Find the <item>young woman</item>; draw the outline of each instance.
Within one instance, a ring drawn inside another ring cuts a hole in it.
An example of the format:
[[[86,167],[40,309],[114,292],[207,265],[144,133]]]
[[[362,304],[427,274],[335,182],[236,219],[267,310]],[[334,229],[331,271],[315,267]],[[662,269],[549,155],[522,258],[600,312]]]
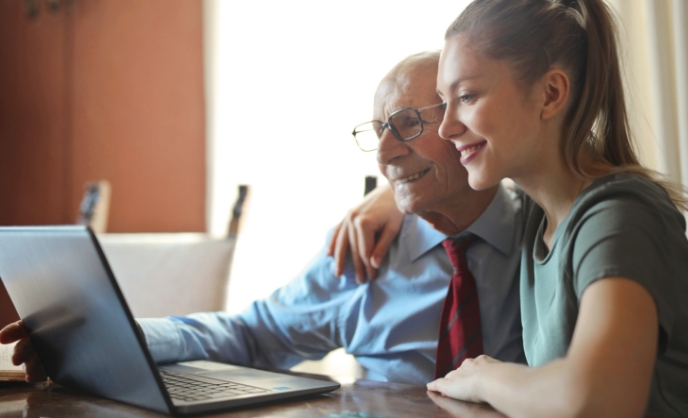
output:
[[[464,361],[458,369],[427,385],[429,389],[457,399],[488,403],[508,416],[642,416],[647,412],[688,417],[688,242],[685,235],[686,200],[681,188],[660,180],[657,174],[641,166],[633,150],[626,114],[615,27],[610,11],[601,0],[556,1],[548,0],[474,0],[449,28],[441,58],[437,86],[447,108],[439,135],[454,143],[469,174],[469,184],[476,190],[490,187],[510,177],[524,194],[525,229],[521,273],[521,300],[524,346],[529,366],[502,363],[484,356]],[[359,231],[350,223],[339,230],[340,246],[346,238],[358,245],[357,235],[371,237],[371,231]],[[360,246],[367,266],[379,264],[382,245],[371,251],[363,241]],[[386,220],[376,219],[357,225],[385,225]],[[384,202],[385,192],[375,196]]]

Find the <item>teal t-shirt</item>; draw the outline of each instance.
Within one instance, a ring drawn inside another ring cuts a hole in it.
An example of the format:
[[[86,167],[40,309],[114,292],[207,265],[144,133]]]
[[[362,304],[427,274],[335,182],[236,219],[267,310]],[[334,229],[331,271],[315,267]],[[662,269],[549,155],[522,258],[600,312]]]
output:
[[[649,408],[650,412],[665,415],[688,416],[688,241],[685,234],[686,222],[662,187],[643,176],[632,174],[616,174],[597,179],[577,197],[569,214],[556,230],[550,252],[544,247],[543,234],[546,224],[543,210],[528,197],[524,196],[525,236],[521,270],[521,303],[524,348],[529,365],[538,366],[566,355],[574,331],[581,296],[586,287],[596,280],[614,276],[620,276],[636,281],[646,288],[656,302],[660,327],[659,348],[654,371]]]

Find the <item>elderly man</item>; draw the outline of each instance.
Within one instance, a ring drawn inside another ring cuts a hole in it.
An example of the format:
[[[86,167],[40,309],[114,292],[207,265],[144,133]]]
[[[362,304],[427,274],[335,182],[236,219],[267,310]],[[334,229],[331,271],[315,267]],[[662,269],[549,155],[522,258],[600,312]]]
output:
[[[375,97],[375,121],[357,127],[356,139],[363,148],[368,127],[376,135],[371,146],[378,147],[378,159],[382,173],[390,180],[397,204],[407,215],[400,235],[391,245],[389,255],[380,265],[377,279],[361,285],[357,284],[353,266],[349,263],[340,278],[336,273],[335,263],[324,248],[299,276],[264,300],[255,301],[250,308],[236,316],[219,313],[201,313],[188,316],[138,320],[154,359],[159,362],[205,359],[252,366],[288,368],[306,359],[320,359],[332,350],[343,347],[363,366],[369,379],[418,384],[425,384],[457,364],[448,363],[435,371],[438,330],[449,283],[456,273],[442,243],[449,235],[459,240],[471,236],[472,245],[467,246],[467,263],[474,280],[473,291],[465,296],[473,300],[478,318],[477,331],[467,336],[482,352],[503,361],[524,362],[521,335],[517,278],[521,241],[520,206],[502,187],[476,192],[468,186],[466,173],[452,144],[439,138],[437,130],[443,115],[442,104],[434,89],[439,53],[421,53],[403,60],[382,80]],[[26,335],[26,331],[15,323],[0,332],[0,341],[6,343]],[[27,369],[32,378],[40,380],[40,367],[30,360]],[[20,344],[18,360],[32,359],[26,344]],[[446,337],[445,327],[461,320],[450,319],[440,333]]]

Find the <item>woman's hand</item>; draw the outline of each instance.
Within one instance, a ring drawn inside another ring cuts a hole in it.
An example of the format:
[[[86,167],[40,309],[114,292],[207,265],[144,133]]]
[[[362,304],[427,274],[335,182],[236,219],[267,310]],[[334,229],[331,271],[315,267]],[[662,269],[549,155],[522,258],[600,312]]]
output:
[[[482,355],[474,359],[466,359],[459,368],[448,373],[444,378],[440,378],[427,384],[428,390],[439,392],[446,396],[461,400],[473,402],[484,402],[479,386],[483,374],[487,373],[490,367],[501,362],[485,355]]]
[[[437,406],[446,411],[452,416],[458,418],[505,418],[507,417],[488,405],[461,401],[454,399],[432,392],[426,393]]]
[[[465,361],[460,368],[427,385],[429,389],[460,400],[489,403],[492,407],[508,416],[549,417],[583,416],[588,417],[603,417],[616,416],[625,417],[644,416],[647,409],[659,337],[659,321],[655,302],[651,295],[641,284],[623,277],[606,277],[587,286],[582,295],[574,334],[566,355],[535,368],[513,363],[502,363],[485,356]]]
[[[21,321],[17,321],[6,326],[0,332],[0,344],[8,344],[17,342],[14,349],[14,353],[12,357],[12,363],[17,366],[23,364],[26,375],[27,382],[35,383],[47,380],[47,376],[43,367],[31,343],[28,331]]]
[[[403,223],[404,215],[398,210],[390,187],[386,185],[377,188],[366,196],[362,203],[350,211],[341,223],[336,227],[328,249],[328,255],[334,256],[336,269],[335,273],[338,277],[343,274],[346,257],[350,248],[357,281],[362,284],[367,278],[371,280],[376,277],[376,272],[387,253],[392,242],[398,234]]]

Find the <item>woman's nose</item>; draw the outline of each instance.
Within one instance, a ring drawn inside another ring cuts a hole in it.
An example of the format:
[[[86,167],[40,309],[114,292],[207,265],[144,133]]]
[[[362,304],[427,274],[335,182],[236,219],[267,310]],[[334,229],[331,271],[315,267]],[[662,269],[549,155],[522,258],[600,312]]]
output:
[[[382,135],[379,140],[377,155],[378,164],[389,164],[393,159],[409,154],[409,149],[405,142],[397,139],[389,128],[383,130]]]
[[[458,117],[458,112],[456,106],[448,105],[442,122],[438,130],[439,135],[442,139],[449,140],[459,137],[465,133],[467,129],[466,125],[461,122]]]

